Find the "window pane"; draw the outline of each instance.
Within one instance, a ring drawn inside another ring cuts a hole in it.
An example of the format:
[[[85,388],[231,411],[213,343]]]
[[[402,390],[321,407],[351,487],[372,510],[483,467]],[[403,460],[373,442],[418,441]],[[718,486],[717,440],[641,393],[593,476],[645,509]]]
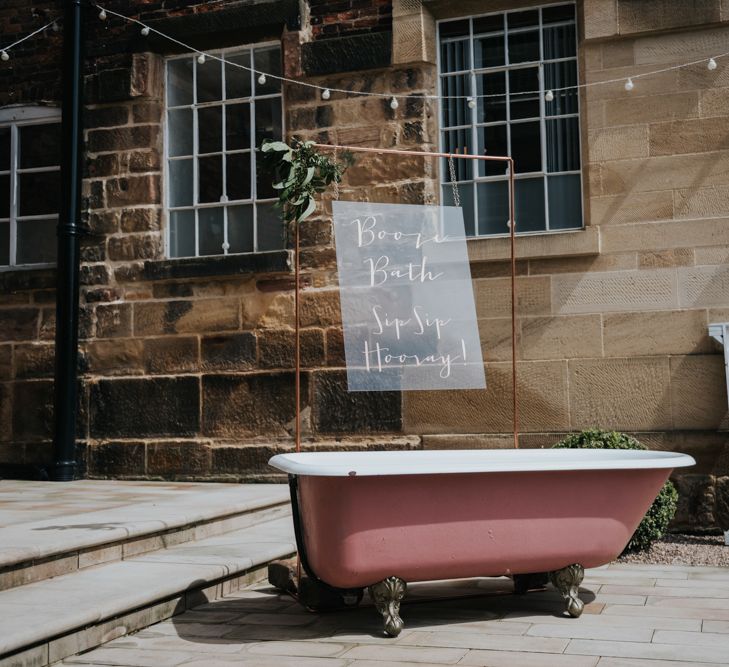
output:
[[[519,123],[510,125],[511,139],[511,150],[515,163],[515,173],[538,172],[542,171],[541,143],[540,126],[540,122],[530,122],[528,123]]]
[[[566,4],[553,7],[544,8],[542,11],[542,20],[543,24],[572,20],[575,21],[574,4]]]
[[[199,242],[199,255],[210,255],[223,254],[224,232],[224,209],[222,208],[202,208],[198,210]]]
[[[485,68],[505,65],[505,60],[504,35],[493,35],[495,36],[484,37],[476,39],[474,43],[474,59],[476,68]]]
[[[222,99],[222,78],[221,73],[222,63],[216,60],[208,59],[201,65],[196,63],[197,91],[197,102],[200,103],[218,101]]]
[[[211,156],[198,158],[198,178],[199,190],[198,203],[220,202],[223,193],[222,164],[222,156]]]
[[[202,153],[222,152],[222,106],[216,106],[214,107],[207,107],[198,109],[198,153]]]
[[[9,222],[0,222],[0,265],[9,265],[9,226],[10,228]]]
[[[546,120],[547,171],[552,172],[571,171],[580,169],[579,140],[579,130],[577,117]]]
[[[468,153],[472,152],[471,138],[471,131],[469,127],[465,129],[453,130],[444,132],[444,151],[448,153]],[[457,180],[471,180],[473,177],[472,160],[466,160],[455,158],[453,163],[457,178]],[[451,181],[448,160],[442,159],[442,173],[445,181]]]
[[[460,198],[460,202],[463,213],[466,236],[475,236],[473,197],[473,183],[467,184],[459,184],[457,190]],[[453,187],[449,184],[442,185],[442,201],[444,206],[454,206]]]
[[[44,220],[17,221],[17,235],[16,264],[48,263],[55,262],[57,246],[56,220],[48,219]]]
[[[6,218],[10,217],[10,175],[0,175],[0,218]]]
[[[453,75],[455,76],[443,77],[441,80],[442,96],[456,99],[442,99],[443,119],[443,127],[449,127],[467,124],[471,122],[471,116],[466,99],[457,99],[457,97],[470,96],[471,92],[468,75]]]
[[[227,182],[227,192],[228,200],[231,201],[251,198],[251,184],[250,163],[251,157],[249,152],[244,153],[228,154],[226,158]]]
[[[260,72],[280,76],[281,72],[281,62],[280,47],[261,50],[254,50],[255,69]],[[261,95],[277,93],[281,91],[281,81],[271,76],[266,77],[265,83],[262,84],[258,82],[258,76],[254,75],[256,95]]]
[[[481,123],[488,122],[496,122],[506,120],[506,73],[502,71],[493,73],[480,75],[476,75],[477,93],[478,97],[477,104],[477,122]]]
[[[280,210],[272,204],[263,204],[257,206],[257,220],[258,250],[263,251],[280,249],[284,247],[284,226],[280,214]]]
[[[10,169],[10,128],[0,128],[0,171],[6,171]]]
[[[60,153],[61,127],[60,123],[23,126],[18,128],[20,157],[19,164],[20,168],[27,168],[56,166],[60,165]]]
[[[575,57],[576,51],[575,24],[559,26],[545,28],[543,32],[544,48],[544,56],[545,60],[569,57]]]
[[[507,127],[504,123],[503,125],[492,125],[478,128],[478,154],[493,156],[508,156],[507,137]],[[481,176],[502,175],[507,171],[507,162],[485,161],[479,161],[479,172]]]
[[[468,39],[445,42],[441,44],[441,71],[445,73],[450,72],[464,71],[470,69],[470,44]]]
[[[479,218],[479,234],[504,234],[509,232],[508,224],[509,214],[508,181],[496,181],[485,183],[479,183],[477,187]]]
[[[511,70],[509,73],[510,107],[511,119],[534,118],[540,118],[540,104],[538,67]]]
[[[251,93],[251,73],[250,51],[244,51],[246,52],[233,55],[226,55],[225,61],[234,65],[225,65],[226,91],[226,99],[230,100],[245,97],[249,97]],[[241,67],[234,66],[239,64]]]
[[[170,211],[170,257],[186,257],[195,255],[195,210],[185,210],[183,211]]]
[[[254,249],[253,234],[253,205],[247,205],[245,206],[233,206],[228,208],[228,231],[229,253],[235,253],[252,252]]]
[[[261,199],[278,198],[278,191],[273,188],[273,180],[269,171],[263,167],[259,160],[260,155],[257,151],[256,156],[256,171],[257,175],[256,188],[256,199]]]
[[[508,56],[510,64],[526,62],[538,61],[540,57],[539,40],[539,31],[527,31],[529,32],[509,33],[508,40]]]
[[[579,175],[552,176],[548,177],[548,188],[549,210],[550,229],[570,229],[582,227],[581,195],[581,180]]]
[[[193,103],[193,61],[191,57],[182,59],[169,61],[167,70],[168,74],[167,81],[168,106],[174,106],[189,105]]]
[[[439,25],[439,33],[441,38],[450,37],[455,37],[469,34],[469,22],[467,18],[462,20],[444,22]]]
[[[504,18],[503,14],[495,14],[473,19],[473,31],[475,35],[491,32],[503,31],[504,27]]]
[[[169,163],[169,205],[172,207],[189,206],[193,204],[193,160],[171,160]]]
[[[578,112],[577,89],[568,87],[577,85],[577,70],[576,61],[564,61],[555,63],[548,63],[544,65],[545,81],[545,89],[553,90],[554,98],[551,102],[545,102],[545,112],[547,116],[571,114]],[[563,88],[569,88],[568,90],[559,90]]]
[[[226,117],[226,150],[246,149],[250,148],[250,103],[227,105],[225,109]]]
[[[282,126],[281,97],[262,100],[255,101],[255,141],[256,147],[259,147],[264,139],[280,139],[282,135]]]
[[[178,156],[185,156],[193,154],[193,113],[192,109],[177,109],[168,112],[169,150],[169,155],[173,157]]]
[[[60,203],[60,170],[50,172],[43,172],[18,174],[19,204],[18,211],[21,216],[52,214],[58,214]]]
[[[537,26],[539,23],[539,17],[538,10],[526,10],[528,11],[511,12],[507,14],[507,24],[509,29],[522,28],[533,26]]]
[[[545,216],[544,187],[544,179],[540,177],[535,179],[516,179],[515,184],[515,206],[516,228],[517,232],[537,231],[546,229]]]

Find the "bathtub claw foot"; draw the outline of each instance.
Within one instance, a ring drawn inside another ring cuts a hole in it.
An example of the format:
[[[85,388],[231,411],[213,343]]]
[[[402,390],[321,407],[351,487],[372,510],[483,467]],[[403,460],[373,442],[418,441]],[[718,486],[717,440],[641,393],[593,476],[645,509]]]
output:
[[[382,616],[384,620],[384,633],[392,638],[398,636],[403,628],[403,622],[399,615],[400,603],[406,592],[407,585],[405,581],[397,577],[392,576],[369,587],[369,593],[374,602],[376,609]]]
[[[580,616],[584,608],[584,603],[579,599],[578,594],[579,586],[583,580],[584,576],[584,568],[578,564],[573,564],[559,570],[551,572],[549,576],[551,582],[559,592],[565,601],[566,605],[566,611],[571,617],[576,618]]]

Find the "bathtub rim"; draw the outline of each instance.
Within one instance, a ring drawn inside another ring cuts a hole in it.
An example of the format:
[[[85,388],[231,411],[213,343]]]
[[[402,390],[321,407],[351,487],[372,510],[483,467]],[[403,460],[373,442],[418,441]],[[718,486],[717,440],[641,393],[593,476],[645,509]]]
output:
[[[399,450],[366,452],[306,452],[279,454],[269,460],[269,465],[291,475],[326,476],[379,476],[469,473],[530,472],[639,469],[678,468],[696,465],[692,456],[683,453],[649,450],[587,449],[557,449],[481,450],[477,449],[439,450]]]

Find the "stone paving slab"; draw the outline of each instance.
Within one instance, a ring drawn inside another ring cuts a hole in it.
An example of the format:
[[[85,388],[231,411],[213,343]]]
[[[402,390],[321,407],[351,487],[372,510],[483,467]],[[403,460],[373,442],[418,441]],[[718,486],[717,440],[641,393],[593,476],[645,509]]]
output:
[[[583,598],[588,601],[585,612],[579,620],[562,616],[560,599],[552,589],[520,596],[506,594],[507,581],[502,579],[412,584],[401,611],[406,627],[397,639],[381,636],[381,620],[366,596],[360,608],[315,615],[266,585],[259,585],[207,603],[130,636],[111,641],[102,648],[64,660],[65,665],[137,667],[304,667],[431,667],[449,665],[480,667],[716,667],[729,664],[729,609],[696,605],[697,601],[729,603],[729,597],[661,597],[658,581],[683,581],[686,588],[696,572],[692,567],[626,569],[626,576],[640,569],[642,578],[655,583],[625,583],[611,573],[621,571],[611,567],[589,571],[585,580],[598,583],[584,586]],[[612,603],[606,594],[601,603],[602,586],[640,587],[642,604]],[[702,569],[701,573],[721,579],[727,575],[720,569]],[[688,607],[674,603],[687,600],[691,603]]]

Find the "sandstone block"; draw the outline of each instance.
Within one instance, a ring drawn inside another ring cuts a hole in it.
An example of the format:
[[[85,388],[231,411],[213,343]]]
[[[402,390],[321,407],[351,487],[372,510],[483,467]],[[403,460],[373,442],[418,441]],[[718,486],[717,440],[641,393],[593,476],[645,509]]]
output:
[[[13,385],[9,382],[0,383],[0,442],[12,442],[13,438]],[[23,456],[17,445],[14,443],[8,447],[4,446],[0,448],[0,462],[5,462],[7,452],[7,458],[10,462],[17,461],[19,456]]]
[[[37,338],[37,333],[40,311],[38,308],[4,308],[0,310],[0,341],[25,341]]]
[[[99,235],[111,234],[119,230],[119,211],[97,211],[89,214],[88,221],[89,230],[93,233]]]
[[[651,222],[609,226],[601,230],[603,248],[604,252],[620,252],[632,250],[658,252],[665,250],[677,251],[678,255],[673,254],[674,258],[688,255],[690,249],[697,245],[722,246],[729,244],[729,226],[726,220],[710,220],[695,219],[691,220]],[[661,255],[654,257],[659,263]],[[647,260],[645,254],[642,259]]]
[[[339,295],[339,291],[331,289],[329,290],[313,290],[305,292],[301,295],[301,302],[300,321],[302,327],[321,326],[329,326],[341,323],[341,316]]]
[[[637,269],[637,257],[635,253],[610,253],[604,252],[597,256],[555,258],[541,260],[537,259],[529,261],[529,275],[568,273],[580,273],[590,271],[602,272],[607,271],[619,271]]]
[[[675,205],[676,217],[682,218],[719,217],[725,217],[729,215],[729,186],[716,186],[704,188],[679,190],[675,191]]]
[[[511,282],[509,278],[495,278],[473,280],[476,311],[479,318],[500,317],[510,316],[511,310]],[[517,312],[519,316],[534,315],[548,315],[551,309],[550,290],[550,276],[538,276],[536,277],[519,277],[516,281],[517,303]]]
[[[90,406],[90,433],[93,438],[144,437],[171,437],[195,435],[199,429],[200,399],[199,381],[197,377],[165,377],[159,378],[103,379],[91,385]]]
[[[277,330],[263,330],[259,336],[259,363],[262,368],[272,368],[289,369],[295,367],[295,332],[288,329],[281,329]],[[316,367],[324,365],[325,352],[324,341],[324,332],[320,329],[305,329],[300,332],[300,362],[303,367]]]
[[[703,265],[729,264],[729,247],[725,246],[718,246],[720,247],[695,248],[694,252],[695,262],[696,266]]]
[[[668,310],[678,305],[675,282],[675,272],[671,269],[659,269],[652,271],[640,271],[606,272],[583,275],[564,275],[552,276],[553,309],[555,314],[589,313],[655,310]]]
[[[679,495],[676,513],[671,525],[673,530],[695,530],[696,526],[711,527],[715,526],[715,478],[710,475],[688,474],[675,475],[673,481],[677,488]]]
[[[342,367],[346,366],[346,358],[344,345],[343,330],[337,327],[331,327],[326,330],[326,362],[328,366]]]
[[[153,442],[147,444],[147,474],[153,475],[191,477],[209,474],[211,467],[212,457],[210,447],[205,443],[192,441],[182,442]]]
[[[96,322],[96,336],[99,338],[110,338],[127,337],[131,336],[132,328],[132,308],[131,304],[100,304],[95,308]]]
[[[617,34],[618,30],[618,0],[585,0],[584,5],[584,12],[585,40],[608,37]]]
[[[582,429],[597,427],[619,430],[632,430],[670,429],[672,425],[671,416],[669,360],[665,357],[632,357],[634,358],[578,360],[569,362],[570,419],[572,428]]]
[[[135,338],[97,340],[89,342],[86,347],[86,353],[87,371],[92,374],[117,375],[127,375],[140,374],[144,372],[143,352],[143,340]]]
[[[85,122],[87,126],[95,129],[113,127],[125,125],[129,122],[129,107],[125,105],[115,105],[111,106],[86,108],[85,113]]]
[[[432,391],[404,392],[403,397],[403,409],[404,431],[410,433],[434,434],[441,433],[508,433],[513,426],[511,364],[507,362],[486,364],[487,390],[457,390],[448,393],[448,400],[444,400],[442,392]],[[563,431],[570,428],[567,383],[567,364],[562,361],[521,361],[517,369],[517,383],[520,408],[520,428],[525,431]]]
[[[162,240],[159,234],[133,234],[121,236],[114,236],[109,238],[108,245],[109,258],[113,261],[127,261],[152,259],[160,257],[162,253]]]
[[[255,335],[248,332],[232,334],[222,334],[214,336],[206,336],[201,339],[201,367],[203,371],[218,371],[222,370],[233,371],[249,370],[256,366],[257,352],[257,340]]]
[[[279,293],[261,293],[254,297],[248,296],[243,298],[241,302],[242,308],[242,328],[247,329],[252,329],[274,327],[279,327],[287,323],[293,326],[294,322],[294,299],[293,294]]]
[[[697,92],[691,91],[685,92],[635,96],[619,98],[607,99],[604,106],[605,122],[607,126],[635,125],[647,123],[658,124],[662,121],[691,122],[685,119],[699,116],[699,96]],[[642,85],[644,79],[638,79],[637,87]],[[653,151],[651,142],[651,154],[658,154]]]
[[[707,333],[706,311],[702,310],[687,310],[681,311],[644,312],[604,314],[603,319],[603,334],[605,357],[624,357],[681,354],[693,354],[711,351],[711,343]]]
[[[150,338],[144,339],[143,359],[145,371],[151,374],[169,374],[197,372],[199,368],[199,345],[197,337],[189,336],[176,336],[172,337]]]
[[[677,118],[672,122],[652,122],[649,128],[649,145],[650,155],[672,155],[688,153],[697,153],[729,149],[729,129],[723,117],[687,119]]]
[[[670,250],[650,251],[642,252],[638,253],[638,268],[643,269],[668,268],[680,266],[692,266],[694,263],[694,248],[675,248]]]
[[[671,396],[674,429],[713,429],[726,428],[727,406],[726,380],[724,373],[723,354],[683,356],[671,357]]]
[[[12,361],[12,345],[6,344],[8,345],[0,345],[0,380],[4,380],[11,379],[13,374]]]
[[[401,392],[347,392],[346,372],[337,370],[314,372],[314,412],[313,416],[314,428],[318,433],[377,432],[399,432],[402,426],[401,403]]]
[[[599,315],[521,318],[521,332],[520,359],[561,359],[601,357],[602,353],[601,319]]]
[[[217,478],[243,480],[259,480],[263,475],[265,479],[275,476],[275,472],[268,464],[268,460],[276,454],[290,452],[290,447],[273,446],[257,444],[228,444],[222,445],[218,444],[211,447],[212,461],[212,474]]]
[[[261,435],[270,435],[285,436],[289,434],[289,425],[295,417],[294,392],[294,378],[292,373],[271,373],[273,374],[233,375],[211,375],[203,376],[202,384],[203,402],[203,431],[205,435],[224,438],[247,437]],[[307,388],[307,375],[302,375],[302,403],[306,404]]]
[[[15,364],[15,376],[19,379],[49,377],[53,377],[54,373],[55,345],[42,343],[31,343],[29,344],[18,344],[14,346]]]
[[[689,3],[678,0],[620,0],[618,4],[618,20],[621,34],[626,34],[664,30],[672,28],[684,28],[691,25],[698,25],[718,22],[720,18],[720,3],[715,0],[699,0]]]
[[[107,180],[105,186],[107,207],[123,207],[138,204],[160,204],[160,180],[158,175],[143,175],[141,176],[131,176]]]
[[[512,357],[512,328],[511,317],[507,318],[495,318],[479,319],[478,324],[481,344],[482,356],[484,362],[510,360]],[[522,321],[518,319],[516,324],[517,346],[517,356],[519,353]]]
[[[88,448],[88,467],[89,475],[93,477],[110,477],[141,476],[146,474],[145,453],[145,443],[137,441],[113,441],[96,444]]]
[[[159,125],[139,125],[108,129],[91,130],[88,134],[87,149],[90,153],[123,151],[138,148],[148,148],[157,145],[159,137]]]
[[[649,153],[648,144],[648,125],[636,125],[627,127],[612,128],[608,127],[590,131],[588,137],[588,158],[590,162],[599,162],[607,160],[614,160],[647,157]]]
[[[136,335],[148,335],[176,333],[196,333],[200,332],[233,330],[238,328],[238,303],[236,299],[201,299],[199,300],[185,300],[161,302],[141,303],[134,305],[134,330]]]
[[[686,308],[694,308],[706,306],[713,307],[729,307],[729,266],[725,265],[678,268],[678,294],[681,307]]]
[[[625,195],[593,197],[590,202],[590,225],[612,225],[669,219],[674,218],[674,209],[673,190],[651,192],[636,192]]]
[[[53,420],[53,380],[32,380],[30,381],[17,381],[12,385],[13,399],[12,403],[14,407],[12,417],[13,438],[16,442],[46,440],[52,438],[54,425]]]
[[[161,228],[160,217],[160,210],[156,208],[133,208],[114,213],[114,215],[118,215],[120,219],[120,228],[122,232],[128,233],[152,231],[157,231]]]

